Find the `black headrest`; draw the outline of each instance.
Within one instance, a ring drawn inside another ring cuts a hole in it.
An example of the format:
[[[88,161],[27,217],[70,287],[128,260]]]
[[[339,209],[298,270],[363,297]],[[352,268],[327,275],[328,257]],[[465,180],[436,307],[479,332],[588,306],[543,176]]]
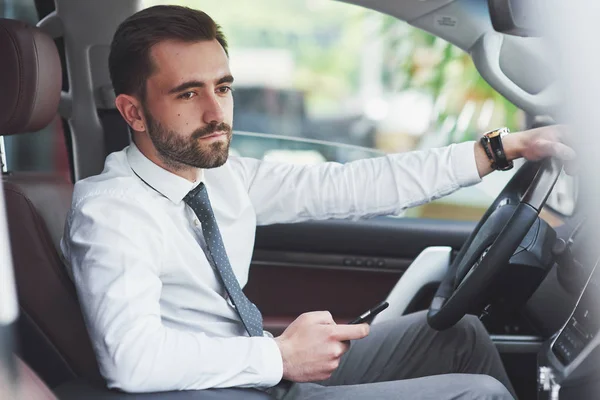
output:
[[[0,18],[0,81],[0,135],[9,135],[39,130],[48,125],[57,114],[62,84],[62,75],[60,59],[53,39],[38,28],[30,26],[20,21]]]

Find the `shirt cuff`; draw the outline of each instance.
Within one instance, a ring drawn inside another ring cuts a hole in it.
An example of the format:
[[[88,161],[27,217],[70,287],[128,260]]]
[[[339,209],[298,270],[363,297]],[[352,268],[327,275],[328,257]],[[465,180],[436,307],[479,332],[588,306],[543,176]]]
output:
[[[478,183],[482,180],[479,174],[475,157],[475,141],[468,141],[452,145],[451,156],[451,160],[456,182],[460,187],[470,186]]]
[[[273,338],[265,336],[266,337],[252,339],[261,341],[261,350],[263,354],[264,368],[264,378],[262,383],[260,386],[265,388],[277,385],[283,379],[283,362],[281,353],[277,344]]]

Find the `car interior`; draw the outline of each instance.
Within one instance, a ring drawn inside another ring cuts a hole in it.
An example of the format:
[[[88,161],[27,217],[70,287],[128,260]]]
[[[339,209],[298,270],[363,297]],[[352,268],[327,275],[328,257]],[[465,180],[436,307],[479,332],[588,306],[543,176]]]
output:
[[[255,249],[245,293],[262,311],[265,329],[278,336],[300,313],[329,309],[336,321],[347,322],[385,299],[391,306],[374,319],[374,324],[419,310],[428,310],[428,323],[437,330],[447,329],[467,313],[479,315],[495,344],[520,399],[595,399],[600,390],[599,340],[600,321],[591,306],[600,300],[600,271],[595,268],[600,258],[597,250],[585,242],[587,225],[576,204],[572,215],[563,215],[545,205],[561,175],[562,165],[555,160],[523,164],[477,221],[386,217],[356,220],[328,220],[257,227]],[[74,287],[58,248],[75,181],[101,172],[106,155],[129,145],[128,127],[114,107],[107,62],[112,36],[120,22],[140,8],[137,0],[36,0],[37,27],[16,19],[0,18],[0,136],[20,135],[59,123],[64,133],[69,160],[69,173],[9,171],[3,154],[2,181],[7,227],[0,222],[0,236],[8,234],[18,302],[18,319],[0,332],[0,341],[14,342],[12,367],[24,389],[22,399],[270,399],[269,395],[259,390],[236,388],[162,393],[130,394],[106,389],[89,339]],[[546,60],[540,56],[541,44],[524,24],[526,20],[508,0],[448,0],[428,1],[350,0],[345,2],[385,13],[452,43],[469,54],[482,77],[504,97],[532,116],[552,116],[558,101],[554,81],[535,72]]]

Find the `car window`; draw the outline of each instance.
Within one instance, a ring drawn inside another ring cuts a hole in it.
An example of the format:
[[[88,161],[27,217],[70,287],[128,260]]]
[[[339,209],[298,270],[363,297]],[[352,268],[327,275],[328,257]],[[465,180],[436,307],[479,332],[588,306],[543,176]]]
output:
[[[0,136],[0,140],[3,144],[3,160],[6,164],[4,168],[9,171],[28,171],[51,172],[70,177],[68,155],[62,120],[58,116],[46,127],[39,131],[9,136]],[[31,25],[36,25],[39,20],[35,5],[34,0],[0,0],[0,17],[11,19],[16,19],[26,22]]]
[[[212,1],[192,0],[142,0],[143,7],[161,4],[178,4],[204,10],[221,25],[229,42],[231,68],[236,80],[234,87],[235,111],[233,129],[287,138],[298,138],[365,147],[380,153],[399,152],[436,147],[478,138],[482,132],[506,125],[512,130],[521,130],[525,123],[524,113],[496,92],[481,78],[468,54],[447,42],[390,16],[349,4],[327,0],[256,0],[249,2],[230,0]],[[434,203],[407,211],[410,216],[477,220],[512,174],[497,174],[502,176],[489,179],[477,187],[466,189]],[[236,154],[257,156],[256,147],[266,145],[268,139],[263,136],[250,146],[248,137],[233,140],[232,146]],[[278,153],[282,159],[290,159],[294,149]],[[315,157],[297,157],[312,162]],[[285,140],[277,139],[277,144],[284,145]]]
[[[35,6],[34,0],[0,0],[0,17],[4,18],[21,20],[30,24],[35,25],[38,21],[38,15]]]

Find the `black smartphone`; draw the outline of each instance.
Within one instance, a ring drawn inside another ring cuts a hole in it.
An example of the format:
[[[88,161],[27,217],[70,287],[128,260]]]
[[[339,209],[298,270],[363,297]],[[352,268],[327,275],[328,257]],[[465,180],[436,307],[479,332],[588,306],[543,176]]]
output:
[[[362,314],[358,317],[347,324],[359,324],[367,322],[371,322],[374,317],[381,312],[386,309],[390,304],[386,301],[382,301],[374,307]]]

